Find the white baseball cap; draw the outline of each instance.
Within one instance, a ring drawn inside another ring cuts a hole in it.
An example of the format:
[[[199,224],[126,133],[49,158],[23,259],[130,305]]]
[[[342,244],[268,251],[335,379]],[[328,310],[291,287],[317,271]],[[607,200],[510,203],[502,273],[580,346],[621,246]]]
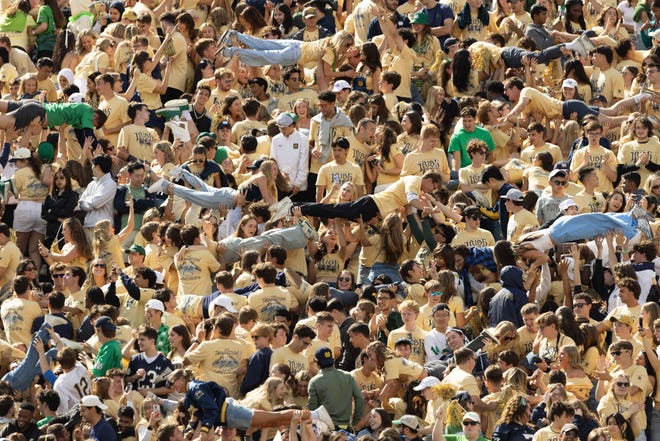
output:
[[[149,309],[152,309],[160,311],[164,313],[165,309],[163,303],[159,300],[155,299],[151,299],[146,303],[145,307]]]
[[[563,89],[565,87],[577,89],[578,85],[578,84],[576,80],[571,78],[566,78],[568,79],[563,80],[562,87]]]
[[[226,296],[222,295],[220,295],[214,299],[210,305],[210,309],[212,309],[216,306],[224,307],[226,310],[232,313],[236,313],[237,311],[234,307],[230,298]]]
[[[99,397],[95,395],[85,395],[81,400],[81,407],[97,407],[101,409],[102,410],[107,410],[108,408],[109,407],[104,404],[103,404]]]
[[[562,212],[563,211],[567,209],[572,206],[576,206],[577,208],[577,205],[571,198],[564,200],[559,204],[559,208]]]
[[[337,80],[333,85],[332,92],[336,93],[340,92],[345,89],[351,89],[351,86],[347,81],[343,80]]]
[[[419,385],[413,388],[416,391],[421,391],[425,389],[441,383],[439,379],[435,377],[431,376],[428,376],[423,379],[422,380]]]

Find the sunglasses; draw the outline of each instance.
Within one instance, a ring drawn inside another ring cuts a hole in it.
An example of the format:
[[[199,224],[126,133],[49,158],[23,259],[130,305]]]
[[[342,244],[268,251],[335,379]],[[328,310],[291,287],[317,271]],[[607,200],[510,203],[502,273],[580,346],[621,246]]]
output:
[[[564,186],[567,185],[567,181],[564,181],[555,180],[551,181],[554,185],[560,186]]]
[[[584,303],[580,303],[578,304],[574,304],[573,307],[575,309],[580,309],[588,304]]]
[[[204,159],[196,159],[198,160],[194,160],[191,162],[196,163],[203,163],[207,161]]]
[[[613,356],[619,356],[624,352],[626,351],[612,351],[609,353]]]
[[[479,422],[473,421],[463,421],[462,425],[463,424],[465,426],[475,426],[479,424]]]
[[[65,274],[61,273],[62,274],[52,274],[52,278],[54,279],[63,278],[65,277]]]
[[[97,267],[104,268],[106,267],[106,264],[102,263],[97,263],[93,264],[93,267]]]
[[[338,280],[340,282],[351,282],[351,278],[349,277],[339,277]]]
[[[442,296],[443,292],[441,291],[435,291],[431,292],[431,295],[435,297],[437,297]]]
[[[515,339],[515,337],[507,336],[505,336],[499,339],[503,342],[507,342],[511,341]]]
[[[630,386],[630,383],[626,382],[615,382],[616,386],[619,387],[626,388]]]

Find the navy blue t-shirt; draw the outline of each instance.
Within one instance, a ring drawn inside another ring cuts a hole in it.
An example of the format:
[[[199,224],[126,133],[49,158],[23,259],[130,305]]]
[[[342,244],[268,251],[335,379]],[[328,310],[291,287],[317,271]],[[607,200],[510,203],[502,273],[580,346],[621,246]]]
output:
[[[99,422],[94,426],[92,428],[89,433],[89,438],[93,439],[97,441],[117,441],[117,436],[115,431],[110,424],[102,417]]]
[[[162,353],[158,353],[156,359],[149,363],[143,352],[131,357],[126,374],[127,377],[135,374],[140,369],[145,369],[146,375],[142,378],[137,380],[132,383],[134,390],[145,388],[161,387],[165,385],[167,375],[175,369],[170,360],[165,357]]]

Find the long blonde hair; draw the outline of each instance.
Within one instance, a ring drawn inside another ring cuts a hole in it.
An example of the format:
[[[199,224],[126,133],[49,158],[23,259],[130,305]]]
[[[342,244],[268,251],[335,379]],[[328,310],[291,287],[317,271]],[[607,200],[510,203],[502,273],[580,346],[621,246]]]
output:
[[[265,399],[269,402],[271,409],[284,404],[284,399],[278,399],[275,394],[276,390],[279,386],[284,384],[284,381],[278,377],[269,377],[262,385],[247,394],[245,398],[241,402],[242,405],[252,408],[257,408]]]

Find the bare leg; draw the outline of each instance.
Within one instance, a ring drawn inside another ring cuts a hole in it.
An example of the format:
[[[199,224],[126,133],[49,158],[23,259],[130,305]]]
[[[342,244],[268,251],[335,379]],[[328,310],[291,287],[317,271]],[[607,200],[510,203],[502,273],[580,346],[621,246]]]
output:
[[[8,109],[8,105],[9,101],[5,100],[0,100],[0,113],[7,113]]]
[[[16,232],[16,244],[19,249],[24,257],[26,257],[30,254],[28,252],[29,250],[29,240],[30,232]]]
[[[38,272],[39,272],[42,264],[42,257],[38,251],[38,247],[39,241],[44,241],[44,235],[36,231],[32,231],[29,235],[28,246],[28,252],[30,257],[34,262]]]
[[[627,108],[637,104],[634,96],[629,98],[625,99],[619,101],[613,105],[609,107],[600,109],[600,114],[604,114],[610,116],[616,116],[618,115]]]
[[[309,410],[288,410],[280,412],[272,412],[260,410],[254,410],[254,411],[251,423],[253,426],[264,427],[275,427],[290,424],[291,419],[296,416],[301,416],[301,419],[307,419],[310,417]]]
[[[609,124],[611,126],[619,126],[623,124],[627,121],[628,117],[629,116],[609,116],[602,113],[598,114],[598,119],[600,122]]]

